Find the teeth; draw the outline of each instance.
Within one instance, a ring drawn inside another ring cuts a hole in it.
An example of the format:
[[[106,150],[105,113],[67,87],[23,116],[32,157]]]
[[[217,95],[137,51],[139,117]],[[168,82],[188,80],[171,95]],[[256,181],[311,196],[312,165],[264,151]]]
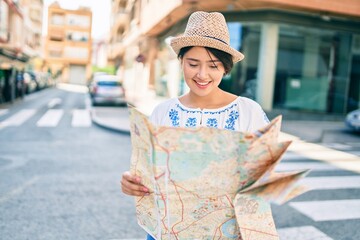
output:
[[[202,83],[198,82],[196,83],[203,86],[204,86],[208,84],[210,83],[208,82]]]

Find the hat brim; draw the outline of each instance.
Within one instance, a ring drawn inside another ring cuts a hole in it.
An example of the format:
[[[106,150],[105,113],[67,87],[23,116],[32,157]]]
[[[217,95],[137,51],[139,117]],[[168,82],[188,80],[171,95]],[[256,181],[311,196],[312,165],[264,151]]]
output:
[[[170,45],[176,54],[178,55],[179,52],[181,48],[191,46],[197,46],[214,48],[225,52],[230,54],[232,57],[233,63],[239,62],[240,61],[244,59],[244,55],[240,52],[236,50],[235,49],[219,40],[207,37],[199,36],[181,36],[171,39]]]

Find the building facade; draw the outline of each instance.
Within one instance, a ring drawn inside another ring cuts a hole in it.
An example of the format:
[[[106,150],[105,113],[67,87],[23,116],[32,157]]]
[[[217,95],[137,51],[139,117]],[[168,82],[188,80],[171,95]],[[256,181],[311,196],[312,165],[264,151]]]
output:
[[[33,61],[41,56],[42,15],[43,7],[43,0],[1,0],[0,3],[0,103],[14,100],[16,96],[17,78],[16,78],[22,71],[34,68],[34,63]]]
[[[360,2],[356,0],[328,0],[325,5],[320,1],[262,0],[225,1],[207,0],[176,0],[172,1],[150,0],[135,1],[113,0],[113,26],[110,43],[113,49],[111,59],[118,68],[118,72],[122,75],[128,91],[143,96],[149,94],[171,97],[179,96],[187,90],[182,78],[178,60],[168,45],[170,38],[184,31],[188,15],[197,10],[222,12],[227,20],[231,38],[230,45],[244,53],[245,59],[234,66],[233,71],[223,79],[220,87],[235,94],[250,97],[259,102],[266,111],[277,109],[335,115],[341,115],[360,107]]]
[[[41,59],[43,54],[42,49],[43,48],[42,43],[42,29],[43,23],[42,25],[43,7],[43,0],[19,0],[19,3],[23,12],[24,18],[24,31],[20,34],[23,35],[24,41],[24,46],[23,44],[24,52],[28,55],[33,57],[29,60]],[[40,67],[42,66],[30,66],[31,68]],[[41,69],[37,69],[38,71],[43,70]]]
[[[56,2],[49,6],[48,13],[48,30],[45,45],[45,55],[46,63],[51,69],[53,73],[61,75],[61,81],[67,83],[85,85],[91,74],[91,61],[92,41],[91,37],[92,13],[88,8],[80,8],[76,10],[70,10],[61,8]]]

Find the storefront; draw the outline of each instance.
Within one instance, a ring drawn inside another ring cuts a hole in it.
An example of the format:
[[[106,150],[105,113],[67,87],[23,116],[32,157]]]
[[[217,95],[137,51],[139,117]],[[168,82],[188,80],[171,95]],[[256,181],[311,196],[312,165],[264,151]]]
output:
[[[360,48],[359,22],[354,22],[344,19],[334,19],[329,17],[294,14],[272,11],[243,14],[241,18],[232,13],[228,16],[231,35],[233,47],[237,47],[245,54],[246,59],[235,67],[228,82],[225,86],[229,91],[256,99],[266,106],[269,102],[273,103],[268,110],[275,108],[335,114],[343,114],[360,106],[359,100],[360,84],[359,66]]]

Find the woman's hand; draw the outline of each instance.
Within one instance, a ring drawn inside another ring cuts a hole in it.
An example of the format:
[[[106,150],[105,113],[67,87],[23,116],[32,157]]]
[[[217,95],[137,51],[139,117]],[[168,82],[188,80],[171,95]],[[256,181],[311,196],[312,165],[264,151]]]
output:
[[[127,171],[123,173],[121,182],[121,186],[123,193],[133,196],[140,196],[149,195],[150,193],[148,188],[141,184],[141,179],[139,176],[133,175],[128,171]]]

